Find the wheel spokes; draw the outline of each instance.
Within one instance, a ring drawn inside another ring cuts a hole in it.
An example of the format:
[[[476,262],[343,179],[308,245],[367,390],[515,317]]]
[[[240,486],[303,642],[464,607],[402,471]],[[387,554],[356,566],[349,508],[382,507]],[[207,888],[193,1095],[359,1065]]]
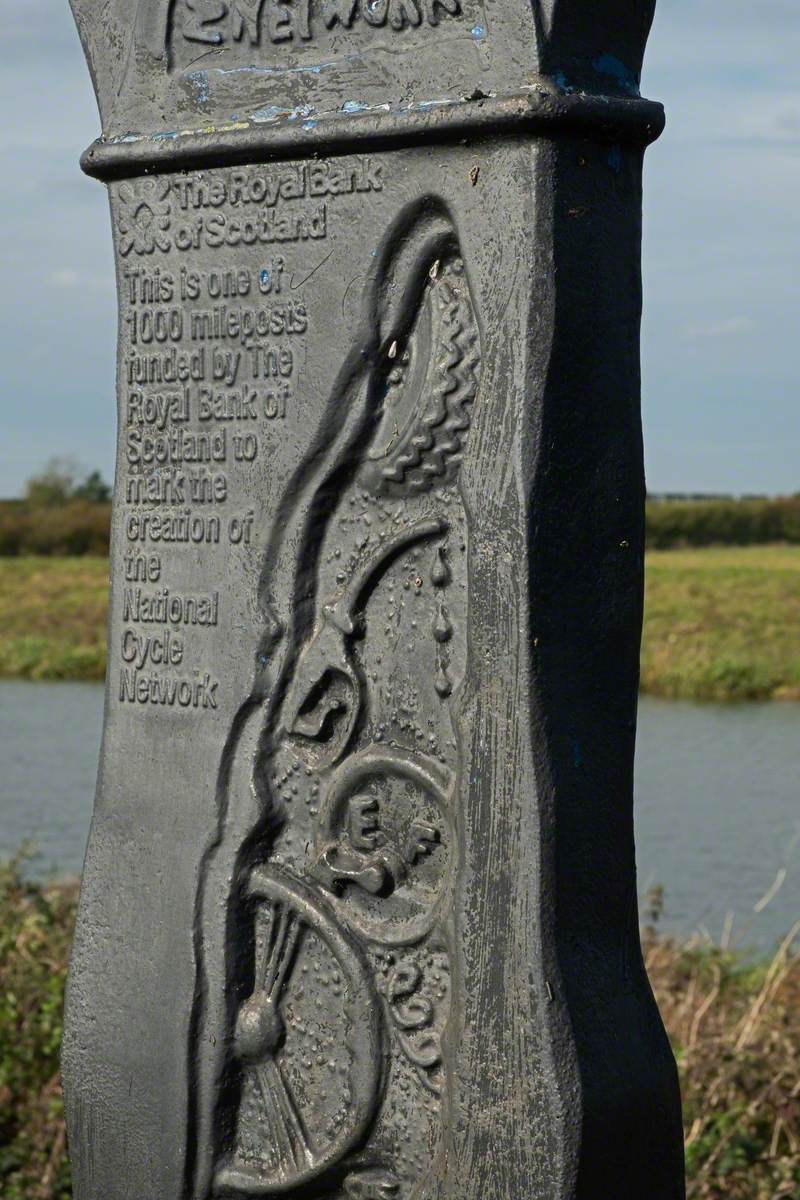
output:
[[[292,1151],[292,1146],[274,1103],[265,1064],[259,1064],[255,1069],[256,1080],[261,1096],[269,1134],[272,1142],[279,1171],[286,1174],[296,1163],[296,1158]]]
[[[287,905],[276,904],[269,910],[270,922],[265,942],[266,952],[263,957],[259,974],[260,989],[268,995],[275,1003],[279,1000],[291,969],[304,924],[298,914]]]
[[[273,1059],[268,1063],[268,1071],[272,1077],[273,1091],[280,1109],[283,1114],[287,1129],[291,1131],[291,1137],[303,1158],[305,1164],[311,1164],[313,1160],[313,1148],[300,1112],[290,1088],[277,1061]]]
[[[267,1121],[281,1170],[297,1170],[312,1165],[314,1160],[313,1150],[305,1126],[294,1098],[278,1065],[274,1059],[270,1058],[257,1065],[256,1074],[265,1109]]]
[[[273,1144],[279,1171],[285,1174],[304,1169],[314,1164],[313,1148],[298,1106],[274,1054],[270,1053],[254,1065],[256,1083],[261,1096],[268,1133]],[[291,975],[299,944],[306,927],[304,920],[290,905],[277,901],[266,907],[266,928],[264,932],[263,947],[256,975],[256,990],[262,992],[276,1009]]]

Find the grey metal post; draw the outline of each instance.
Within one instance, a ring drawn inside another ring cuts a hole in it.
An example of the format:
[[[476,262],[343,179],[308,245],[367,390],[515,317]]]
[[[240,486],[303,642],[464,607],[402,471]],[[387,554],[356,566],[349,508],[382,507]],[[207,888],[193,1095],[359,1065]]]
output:
[[[160,0],[72,0],[99,101],[104,135],[84,154],[83,169],[109,183],[119,292],[118,427],[106,715],[101,767],[69,987],[63,1067],[76,1200],[171,1200],[271,1196],[311,1200],[676,1200],[683,1195],[680,1111],[674,1064],[642,966],[638,929],[631,799],[643,567],[643,483],[639,399],[641,165],[644,146],[661,132],[664,113],[637,89],[653,4],[646,0]]]

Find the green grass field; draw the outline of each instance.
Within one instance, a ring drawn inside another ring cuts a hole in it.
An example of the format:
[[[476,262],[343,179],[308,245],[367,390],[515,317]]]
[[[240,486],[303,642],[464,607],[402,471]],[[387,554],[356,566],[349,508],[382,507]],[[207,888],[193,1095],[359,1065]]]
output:
[[[647,557],[645,626],[642,651],[642,691],[667,697],[706,700],[736,700],[771,698],[800,699],[800,546],[723,547],[649,552]]]
[[[106,558],[0,557],[0,676],[45,679],[101,680],[105,672],[108,563]]]
[[[800,699],[800,546],[783,545],[650,551],[647,558],[646,609],[642,657],[642,690],[660,696],[704,700],[729,700],[771,698]],[[107,560],[103,558],[0,558],[0,675],[38,679],[102,679],[105,666],[105,637]]]

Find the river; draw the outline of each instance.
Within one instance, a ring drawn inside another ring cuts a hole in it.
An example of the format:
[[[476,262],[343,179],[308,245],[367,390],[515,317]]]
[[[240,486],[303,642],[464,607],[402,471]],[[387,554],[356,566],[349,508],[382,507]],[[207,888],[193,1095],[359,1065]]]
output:
[[[658,885],[665,890],[660,928],[682,935],[705,931],[717,941],[724,936],[764,950],[785,934],[800,915],[800,704],[699,705],[646,698],[641,699],[636,774],[636,822],[640,895]],[[79,873],[89,825],[100,737],[103,691],[100,685],[69,683],[50,684],[0,680],[0,857],[8,857],[27,841],[38,849],[28,869],[39,877]],[[773,891],[768,904],[759,903]]]

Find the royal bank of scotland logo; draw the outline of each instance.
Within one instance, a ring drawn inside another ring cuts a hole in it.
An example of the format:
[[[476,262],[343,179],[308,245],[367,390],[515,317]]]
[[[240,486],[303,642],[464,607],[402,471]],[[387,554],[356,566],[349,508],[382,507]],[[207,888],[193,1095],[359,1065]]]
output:
[[[147,178],[134,183],[126,182],[121,185],[118,192],[119,211],[117,217],[117,229],[119,237],[119,249],[122,256],[126,256],[132,251],[138,255],[152,254],[156,249],[167,251],[172,247],[168,234],[171,218],[171,206],[168,200],[170,186],[168,182],[153,178]]]

